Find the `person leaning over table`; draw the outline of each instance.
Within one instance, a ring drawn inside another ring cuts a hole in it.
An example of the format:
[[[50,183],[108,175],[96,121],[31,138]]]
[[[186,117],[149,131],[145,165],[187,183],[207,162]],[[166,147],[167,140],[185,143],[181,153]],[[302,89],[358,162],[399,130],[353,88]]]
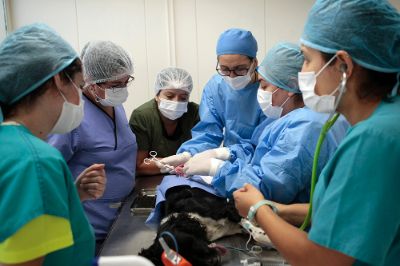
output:
[[[386,1],[378,0],[320,0],[315,3],[310,12],[300,41],[305,59],[302,70],[299,74],[299,84],[306,105],[316,111],[332,113],[337,111],[345,116],[352,126],[334,155],[323,170],[317,182],[312,203],[313,207],[311,230],[307,233],[286,223],[264,204],[263,195],[251,185],[246,185],[234,193],[235,204],[240,214],[256,221],[267,234],[275,246],[291,265],[398,265],[400,260],[400,209],[397,205],[400,200],[400,181],[398,169],[400,154],[400,102],[399,89],[400,67],[400,13]]]

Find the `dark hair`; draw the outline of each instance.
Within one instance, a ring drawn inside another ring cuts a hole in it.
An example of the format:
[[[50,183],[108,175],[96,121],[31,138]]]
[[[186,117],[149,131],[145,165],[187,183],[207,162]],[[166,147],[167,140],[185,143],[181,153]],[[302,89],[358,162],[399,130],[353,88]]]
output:
[[[48,89],[54,85],[53,77],[51,77],[42,85],[13,104],[9,105],[2,104],[1,106],[4,117],[5,118],[9,117],[15,114],[15,110],[23,106],[27,107],[33,105],[39,97],[43,95]],[[74,60],[71,64],[59,72],[61,80],[64,82],[69,82],[68,75],[72,79],[76,73],[82,72],[82,65],[79,58]]]
[[[361,66],[354,62],[355,69],[359,71],[361,79],[358,85],[357,96],[362,100],[388,100],[388,96],[391,92],[397,81],[397,73],[386,73],[380,72],[365,68]],[[323,59],[327,62],[335,55],[332,54],[321,52]],[[336,59],[331,62],[332,65]]]

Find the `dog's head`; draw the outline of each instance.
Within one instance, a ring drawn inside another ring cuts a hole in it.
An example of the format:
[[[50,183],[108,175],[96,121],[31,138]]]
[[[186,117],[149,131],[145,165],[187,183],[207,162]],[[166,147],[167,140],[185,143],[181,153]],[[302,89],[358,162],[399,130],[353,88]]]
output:
[[[158,240],[162,232],[167,231],[173,234],[177,242],[179,254],[182,256],[194,266],[216,266],[221,264],[220,260],[220,256],[218,252],[215,248],[210,248],[206,235],[206,230],[200,222],[184,213],[180,213],[175,215],[170,215],[168,219],[163,223],[159,227],[156,238],[151,246],[146,249],[142,249],[139,255],[143,256],[149,259],[157,266],[163,266],[161,259],[161,257],[163,250]],[[171,249],[175,249],[173,240],[167,236],[163,237]]]

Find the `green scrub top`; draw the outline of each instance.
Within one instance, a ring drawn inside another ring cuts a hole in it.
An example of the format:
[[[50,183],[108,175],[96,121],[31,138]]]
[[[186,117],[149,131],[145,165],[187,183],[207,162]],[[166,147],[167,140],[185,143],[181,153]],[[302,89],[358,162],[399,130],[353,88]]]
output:
[[[182,117],[178,118],[178,124],[174,135],[168,136],[162,123],[156,100],[152,99],[139,107],[132,112],[129,123],[132,130],[135,133],[138,146],[138,150],[147,151],[157,151],[157,156],[162,158],[168,156],[175,155],[180,145],[191,138],[191,130],[199,121],[199,106],[195,103],[189,102],[187,107],[188,111],[184,113]]]
[[[382,102],[369,118],[356,124],[352,127],[334,155],[321,174],[315,190],[313,205],[314,209],[309,239],[318,244],[328,248],[333,249],[356,259],[355,265],[399,265],[400,259],[400,198],[400,97],[396,97],[393,102]]]
[[[0,214],[1,227],[0,234],[0,243],[3,243],[18,233],[23,228],[38,218],[49,216],[62,218],[69,222],[73,240],[72,245],[52,252],[38,255],[45,256],[44,265],[55,265],[62,266],[71,265],[76,266],[91,265],[94,254],[94,238],[93,231],[85,216],[82,206],[71,175],[63,158],[57,150],[38,138],[31,134],[27,128],[17,125],[0,125],[0,158]],[[36,245],[40,246],[44,240],[38,237]],[[13,252],[24,252],[24,250],[13,250]],[[54,244],[59,239],[54,236]],[[0,257],[0,262],[5,260]]]

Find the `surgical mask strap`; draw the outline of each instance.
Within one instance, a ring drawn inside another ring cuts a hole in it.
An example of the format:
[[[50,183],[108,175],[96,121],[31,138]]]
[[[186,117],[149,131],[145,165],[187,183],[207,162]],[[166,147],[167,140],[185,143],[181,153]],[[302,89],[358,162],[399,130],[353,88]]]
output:
[[[288,96],[286,100],[279,106],[282,108],[283,108],[283,107],[290,98],[290,96]]]
[[[328,67],[331,62],[337,57],[337,54],[335,54],[321,69],[317,72],[316,77],[327,67]]]

